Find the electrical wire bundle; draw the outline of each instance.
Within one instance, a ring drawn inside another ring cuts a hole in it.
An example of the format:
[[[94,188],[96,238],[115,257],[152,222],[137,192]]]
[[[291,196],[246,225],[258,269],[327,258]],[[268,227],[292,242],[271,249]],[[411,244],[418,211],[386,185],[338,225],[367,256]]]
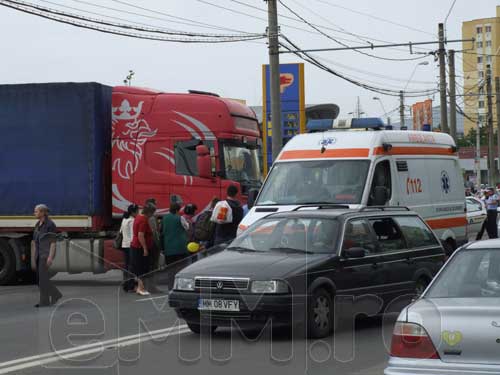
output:
[[[89,17],[74,13],[62,11],[54,8],[47,7],[24,1],[18,0],[0,0],[0,5],[6,7],[43,18],[77,27],[88,29],[105,33],[134,38],[168,42],[189,43],[224,43],[250,41],[267,38],[267,34],[251,33],[225,34],[190,32],[153,27],[133,22],[127,23],[123,23],[112,21],[106,19]],[[117,18],[115,17],[104,16],[108,18]]]

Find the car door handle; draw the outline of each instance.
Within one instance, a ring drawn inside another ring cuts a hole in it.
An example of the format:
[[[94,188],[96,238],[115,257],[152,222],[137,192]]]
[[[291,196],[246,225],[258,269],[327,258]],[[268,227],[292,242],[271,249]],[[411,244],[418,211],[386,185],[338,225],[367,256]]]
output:
[[[373,270],[374,269],[378,269],[379,268],[379,264],[375,263],[373,264],[372,265]]]
[[[415,260],[413,259],[407,259],[406,262],[407,264],[412,265],[410,264],[415,264]]]

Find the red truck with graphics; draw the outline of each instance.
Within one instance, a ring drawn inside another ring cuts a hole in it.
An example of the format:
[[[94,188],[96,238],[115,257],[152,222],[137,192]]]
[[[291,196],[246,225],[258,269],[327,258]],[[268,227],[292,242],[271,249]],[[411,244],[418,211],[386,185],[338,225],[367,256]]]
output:
[[[120,253],[111,247],[111,241],[123,213],[131,203],[143,204],[147,198],[157,199],[159,215],[166,213],[172,200],[196,204],[200,212],[205,209],[213,197],[224,198],[227,187],[233,183],[240,187],[242,201],[246,201],[249,192],[261,186],[261,174],[259,157],[260,135],[255,113],[244,104],[209,93],[193,91],[185,94],[169,93],[134,87],[109,87],[98,84],[57,84],[17,85],[0,85],[0,102],[5,104],[0,111],[2,129],[12,132],[10,140],[21,139],[17,148],[11,147],[4,136],[0,146],[12,151],[4,154],[10,164],[0,184],[1,201],[13,202],[0,209],[0,285],[12,282],[18,271],[30,270],[30,239],[35,220],[31,215],[34,204],[46,203],[58,228],[66,234],[66,239],[58,242],[58,252],[53,267],[53,271],[74,273],[85,272],[102,273],[120,264]],[[48,147],[39,147],[40,142]]]

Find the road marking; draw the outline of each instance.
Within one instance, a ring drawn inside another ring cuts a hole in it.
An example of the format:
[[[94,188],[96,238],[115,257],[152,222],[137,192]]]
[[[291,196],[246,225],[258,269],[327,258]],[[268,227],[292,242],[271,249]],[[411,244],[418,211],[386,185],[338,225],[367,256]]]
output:
[[[151,300],[162,299],[162,298],[164,299],[168,299],[168,295],[164,295],[162,296],[153,297],[149,298],[145,298],[136,300],[136,302],[151,301]]]
[[[0,375],[18,371],[60,361],[65,360],[100,352],[104,352],[104,350],[118,348],[135,345],[140,343],[175,335],[180,335],[191,331],[184,325],[179,325],[179,326],[147,332],[145,333],[126,336],[122,337],[66,349],[18,359],[2,363],[0,363]]]

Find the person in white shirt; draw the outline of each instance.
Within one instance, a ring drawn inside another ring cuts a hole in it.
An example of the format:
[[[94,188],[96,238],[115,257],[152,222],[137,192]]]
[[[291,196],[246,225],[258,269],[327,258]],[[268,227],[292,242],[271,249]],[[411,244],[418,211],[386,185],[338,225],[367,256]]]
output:
[[[121,224],[120,231],[122,235],[122,249],[124,253],[123,281],[122,287],[124,291],[128,292],[130,291],[134,291],[135,287],[135,278],[130,272],[130,248],[133,237],[133,225],[135,217],[139,214],[139,206],[133,204],[128,207],[127,212],[123,215],[123,219]]]

